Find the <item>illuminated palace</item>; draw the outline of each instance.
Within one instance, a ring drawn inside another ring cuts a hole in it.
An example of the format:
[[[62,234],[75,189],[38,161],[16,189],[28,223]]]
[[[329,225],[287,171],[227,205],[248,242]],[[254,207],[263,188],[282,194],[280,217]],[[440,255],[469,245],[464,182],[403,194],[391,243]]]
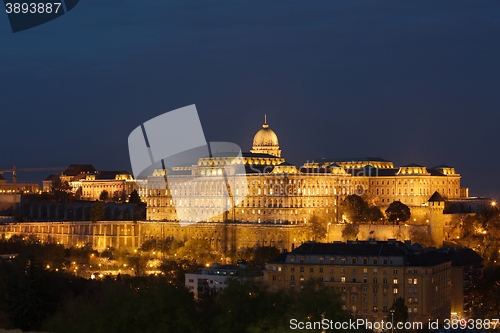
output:
[[[365,195],[372,203],[382,207],[387,206],[393,201],[398,200],[411,207],[425,206],[430,196],[436,191],[446,198],[467,197],[467,189],[460,188],[460,176],[453,167],[442,165],[432,168],[414,164],[405,165],[398,168],[391,162],[380,158],[350,158],[309,161],[299,167],[286,162],[279,147],[278,138],[265,119],[261,129],[254,136],[252,148],[249,153],[242,153],[239,162],[244,168],[230,168],[235,156],[220,153],[201,158],[193,165],[175,167],[165,170],[156,170],[146,181],[138,182],[139,195],[147,205],[147,220],[166,221],[188,220],[192,222],[219,222],[226,221],[272,223],[306,223],[314,214],[334,224],[343,217],[337,216],[337,204],[349,194]],[[226,195],[229,191],[236,199],[232,200]],[[224,177],[226,183],[220,181]]]

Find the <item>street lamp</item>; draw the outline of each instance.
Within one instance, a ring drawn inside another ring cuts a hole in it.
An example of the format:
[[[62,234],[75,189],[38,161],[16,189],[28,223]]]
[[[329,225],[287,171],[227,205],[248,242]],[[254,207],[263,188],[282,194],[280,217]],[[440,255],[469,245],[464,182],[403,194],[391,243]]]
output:
[[[392,323],[391,327],[392,329],[392,333],[394,333],[394,316],[395,310],[393,309],[390,310],[392,317]]]

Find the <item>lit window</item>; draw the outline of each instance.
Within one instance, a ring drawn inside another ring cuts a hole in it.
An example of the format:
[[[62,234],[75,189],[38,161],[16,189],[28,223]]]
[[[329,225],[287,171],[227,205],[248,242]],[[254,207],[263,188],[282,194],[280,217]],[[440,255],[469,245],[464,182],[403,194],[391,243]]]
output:
[[[342,276],[341,278],[341,282],[345,283],[345,276]]]
[[[393,293],[396,294],[398,293],[398,288],[393,288]]]

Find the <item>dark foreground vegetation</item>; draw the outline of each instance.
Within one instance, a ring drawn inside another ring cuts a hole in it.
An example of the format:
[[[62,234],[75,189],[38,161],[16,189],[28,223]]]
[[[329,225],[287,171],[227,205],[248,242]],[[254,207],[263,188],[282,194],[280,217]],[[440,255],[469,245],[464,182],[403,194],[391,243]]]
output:
[[[0,328],[17,328],[50,332],[107,332],[232,332],[290,332],[290,319],[294,318],[300,321],[320,321],[323,317],[336,321],[349,320],[349,315],[342,308],[339,296],[318,281],[308,281],[299,292],[271,292],[258,283],[232,279],[224,292],[214,293],[196,301],[183,285],[183,278],[173,279],[166,274],[133,277],[129,275],[107,276],[95,280],[83,278],[74,273],[71,260],[80,257],[92,256],[93,252],[90,248],[65,249],[60,245],[41,242],[32,237],[14,237],[8,240],[0,240],[0,253],[18,253],[17,257],[11,259],[5,258],[0,261]],[[168,266],[171,272],[174,266]]]

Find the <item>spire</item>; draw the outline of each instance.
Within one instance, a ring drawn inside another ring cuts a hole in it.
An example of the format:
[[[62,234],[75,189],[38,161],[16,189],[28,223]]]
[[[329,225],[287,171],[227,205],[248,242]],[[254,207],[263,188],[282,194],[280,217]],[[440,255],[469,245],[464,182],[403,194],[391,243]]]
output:
[[[265,113],[264,117],[264,121],[263,128],[268,128],[269,127],[267,123],[267,116]]]

